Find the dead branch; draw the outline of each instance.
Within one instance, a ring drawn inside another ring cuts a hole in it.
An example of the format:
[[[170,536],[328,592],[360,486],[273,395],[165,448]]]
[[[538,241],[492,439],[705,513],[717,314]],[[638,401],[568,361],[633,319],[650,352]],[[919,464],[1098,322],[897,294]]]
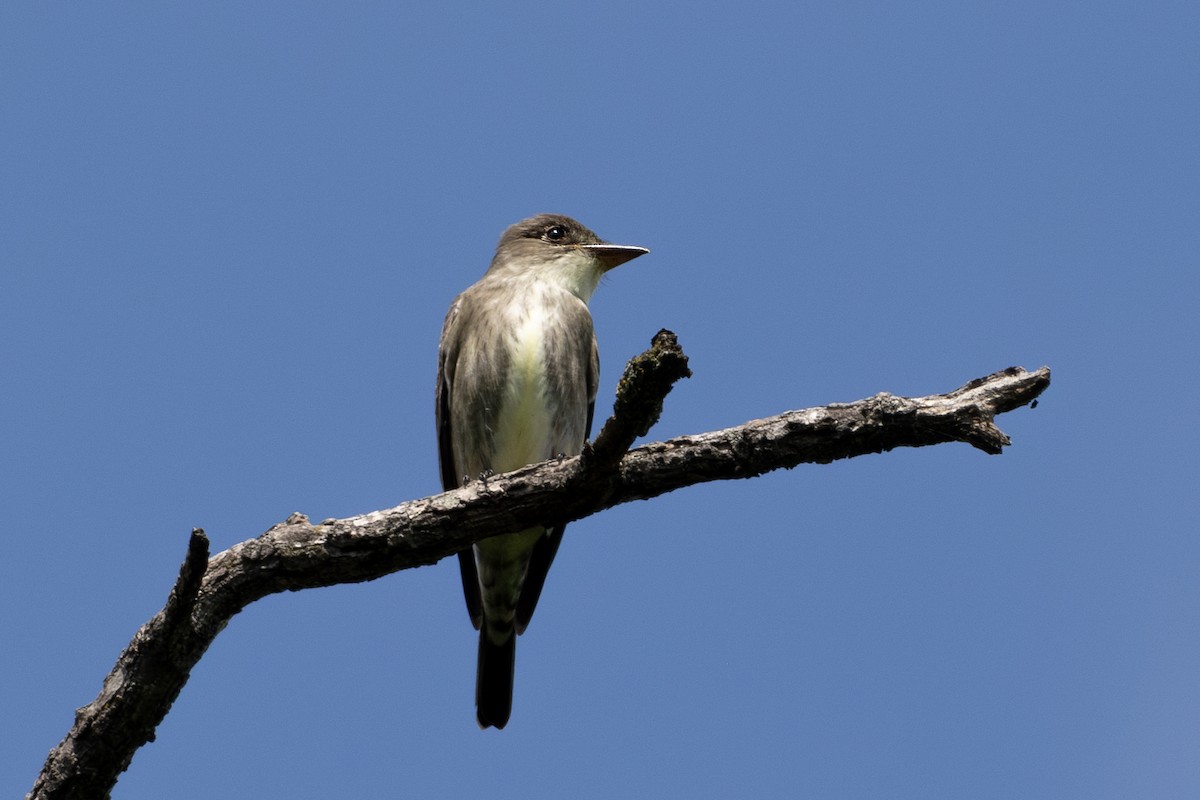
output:
[[[727,429],[627,449],[656,422],[665,396],[678,379],[689,376],[686,358],[670,332],[661,331],[648,351],[630,362],[620,384],[613,417],[581,456],[538,464],[386,510],[313,524],[301,513],[210,558],[203,530],[192,531],[188,552],[166,606],[135,634],[92,703],[77,710],[74,726],[50,754],[28,798],[105,798],[140,746],[149,741],[206,649],[235,614],[256,600],[272,593],[376,579],[403,569],[435,563],[481,539],[535,525],[573,521],[628,501],[651,498],[682,487],[714,480],[753,477],[776,469],[959,440],[994,455],[1011,442],[994,424],[994,416],[1030,403],[1050,384],[1049,368],[1029,372],[1016,366],[972,381],[953,392],[909,399],[884,393],[856,402],[788,412]]]

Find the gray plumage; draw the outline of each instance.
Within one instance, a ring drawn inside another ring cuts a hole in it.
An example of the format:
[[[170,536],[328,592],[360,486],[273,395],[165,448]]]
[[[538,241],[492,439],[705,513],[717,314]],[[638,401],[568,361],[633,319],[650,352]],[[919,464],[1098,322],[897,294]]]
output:
[[[560,215],[540,215],[513,225],[503,234],[485,277],[455,298],[445,320],[439,349],[436,411],[443,487],[447,490],[492,473],[497,474],[558,456],[578,454],[590,433],[599,372],[598,352],[587,302],[605,271],[647,252],[645,248],[607,244],[577,221]],[[551,529],[540,527],[488,539],[459,554],[464,593],[472,623],[480,632],[476,690],[477,719],[481,727],[504,727],[510,715],[516,637],[528,625],[563,533],[561,526]]]

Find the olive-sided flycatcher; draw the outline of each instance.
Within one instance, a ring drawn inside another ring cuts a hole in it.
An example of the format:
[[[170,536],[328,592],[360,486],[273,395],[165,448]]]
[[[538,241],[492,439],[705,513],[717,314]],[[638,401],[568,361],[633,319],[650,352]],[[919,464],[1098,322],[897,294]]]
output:
[[[644,247],[609,244],[574,219],[558,215],[540,215],[517,223],[504,232],[486,275],[454,300],[445,319],[439,347],[436,407],[442,485],[447,491],[469,481],[556,457],[578,455],[590,433],[598,381],[598,352],[587,302],[606,271],[648,252]],[[537,527],[484,540],[458,555],[464,592],[472,624],[480,631],[476,688],[477,721],[482,728],[506,726],[511,712],[516,637],[528,626],[565,526]]]

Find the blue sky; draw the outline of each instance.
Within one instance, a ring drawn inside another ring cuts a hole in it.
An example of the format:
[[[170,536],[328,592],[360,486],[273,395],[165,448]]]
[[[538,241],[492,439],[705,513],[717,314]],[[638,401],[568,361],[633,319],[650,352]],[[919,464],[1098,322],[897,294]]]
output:
[[[514,717],[504,732],[476,730],[472,704],[475,641],[451,562],[357,585],[270,597],[237,616],[200,663],[153,742],[138,752],[113,797],[752,797],[927,798],[1195,797],[1200,786],[1200,538],[1196,534],[1197,255],[1200,251],[1200,15],[1193,3],[568,3],[482,10],[444,5],[274,3],[122,4],[9,2],[0,12],[0,490],[7,526],[0,578],[0,795],[20,797],[137,628],[162,606],[194,525],[223,550],[299,510],[315,519],[380,509],[438,491],[432,397],[438,327],[451,298],[481,274],[505,225],[540,211],[573,214],[608,239],[654,251],[609,276],[592,301],[604,367],[597,418],[605,416],[620,369],[663,326],[677,332],[696,376],[674,390],[651,439],[708,430],[787,410],[888,392],[928,395],[1010,365],[1052,366],[1055,381],[1039,406],[1000,418],[1015,444],[998,458],[958,445],[904,451],[684,491],[573,523],[519,652]]]

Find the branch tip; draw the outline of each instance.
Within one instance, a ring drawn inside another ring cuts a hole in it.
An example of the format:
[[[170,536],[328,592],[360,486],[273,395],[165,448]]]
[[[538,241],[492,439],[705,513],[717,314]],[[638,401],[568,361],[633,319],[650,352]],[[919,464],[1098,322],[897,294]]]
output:
[[[189,538],[188,548],[177,579],[164,608],[165,624],[172,625],[189,613],[198,593],[207,568],[210,550],[210,543],[203,529],[194,527]]]
[[[678,380],[692,376],[687,357],[680,346],[676,334],[666,329],[662,329],[651,339],[651,347],[628,362],[617,387],[613,413],[596,438],[586,464],[614,467],[637,437],[646,435],[661,416],[664,399]]]

